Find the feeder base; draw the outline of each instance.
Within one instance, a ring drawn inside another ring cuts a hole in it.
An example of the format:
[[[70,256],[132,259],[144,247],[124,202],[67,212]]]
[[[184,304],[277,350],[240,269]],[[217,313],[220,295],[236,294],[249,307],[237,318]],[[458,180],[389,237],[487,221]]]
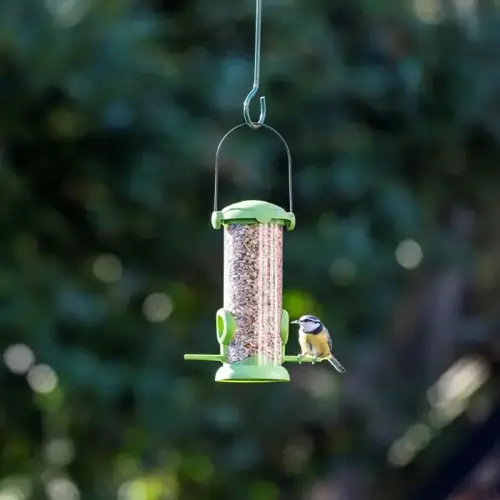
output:
[[[287,371],[283,366],[265,365],[254,365],[239,363],[229,364],[225,363],[217,372],[215,378],[215,382],[236,383],[262,383],[285,382],[290,382],[290,377]]]

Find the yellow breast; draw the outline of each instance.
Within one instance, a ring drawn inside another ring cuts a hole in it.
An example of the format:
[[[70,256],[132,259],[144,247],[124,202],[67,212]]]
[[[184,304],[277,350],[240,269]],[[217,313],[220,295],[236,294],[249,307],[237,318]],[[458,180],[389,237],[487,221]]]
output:
[[[330,354],[329,350],[328,339],[324,332],[316,335],[310,334],[306,335],[307,342],[317,351],[318,355],[322,357]]]

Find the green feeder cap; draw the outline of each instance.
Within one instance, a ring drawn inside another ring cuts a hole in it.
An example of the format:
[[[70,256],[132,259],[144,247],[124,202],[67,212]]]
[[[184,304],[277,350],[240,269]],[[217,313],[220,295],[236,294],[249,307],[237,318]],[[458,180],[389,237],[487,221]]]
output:
[[[277,222],[286,226],[288,230],[293,230],[295,226],[295,217],[293,213],[287,212],[282,208],[274,204],[257,200],[248,200],[230,205],[226,207],[221,211],[213,212],[211,220],[214,228],[218,229],[223,225],[232,224],[247,224]]]

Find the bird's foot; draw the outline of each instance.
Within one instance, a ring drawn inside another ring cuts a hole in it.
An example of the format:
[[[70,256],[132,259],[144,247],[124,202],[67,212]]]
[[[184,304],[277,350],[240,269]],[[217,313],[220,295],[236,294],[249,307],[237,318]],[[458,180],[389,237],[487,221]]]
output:
[[[302,364],[302,358],[305,356],[302,354],[298,354],[298,356],[297,356],[299,360],[299,362],[298,360],[299,364]]]
[[[312,364],[314,365],[318,360],[318,356],[316,355],[314,355],[313,358]]]

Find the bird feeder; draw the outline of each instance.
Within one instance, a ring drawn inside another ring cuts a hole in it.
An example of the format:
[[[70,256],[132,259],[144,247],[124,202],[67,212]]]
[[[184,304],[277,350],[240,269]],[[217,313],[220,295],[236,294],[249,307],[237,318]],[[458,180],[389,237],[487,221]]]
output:
[[[189,354],[186,359],[219,360],[224,363],[216,375],[216,382],[268,382],[289,381],[288,371],[282,366],[284,347],[288,341],[289,315],[282,307],[283,245],[283,228],[294,229],[295,216],[278,206],[264,201],[251,200],[234,204],[212,214],[212,224],[215,229],[224,228],[224,279],[223,308],[219,309],[216,315],[217,338],[220,345],[220,355],[216,358]]]
[[[219,145],[216,156],[214,209],[211,220],[214,229],[224,229],[224,276],[223,307],[216,312],[216,330],[220,351],[219,355],[189,354],[183,357],[188,360],[223,362],[214,379],[219,382],[286,382],[290,380],[288,372],[282,365],[284,361],[297,362],[313,360],[284,355],[289,333],[289,315],[282,307],[283,285],[283,243],[284,229],[293,230],[295,226],[295,217],[292,211],[291,184],[291,156],[288,146],[280,134],[267,125],[261,125],[276,133],[285,145],[288,157],[290,204],[290,212],[268,201],[248,200],[230,205],[220,211],[217,210],[218,157],[221,144],[230,132],[244,125],[239,125],[227,133]]]

